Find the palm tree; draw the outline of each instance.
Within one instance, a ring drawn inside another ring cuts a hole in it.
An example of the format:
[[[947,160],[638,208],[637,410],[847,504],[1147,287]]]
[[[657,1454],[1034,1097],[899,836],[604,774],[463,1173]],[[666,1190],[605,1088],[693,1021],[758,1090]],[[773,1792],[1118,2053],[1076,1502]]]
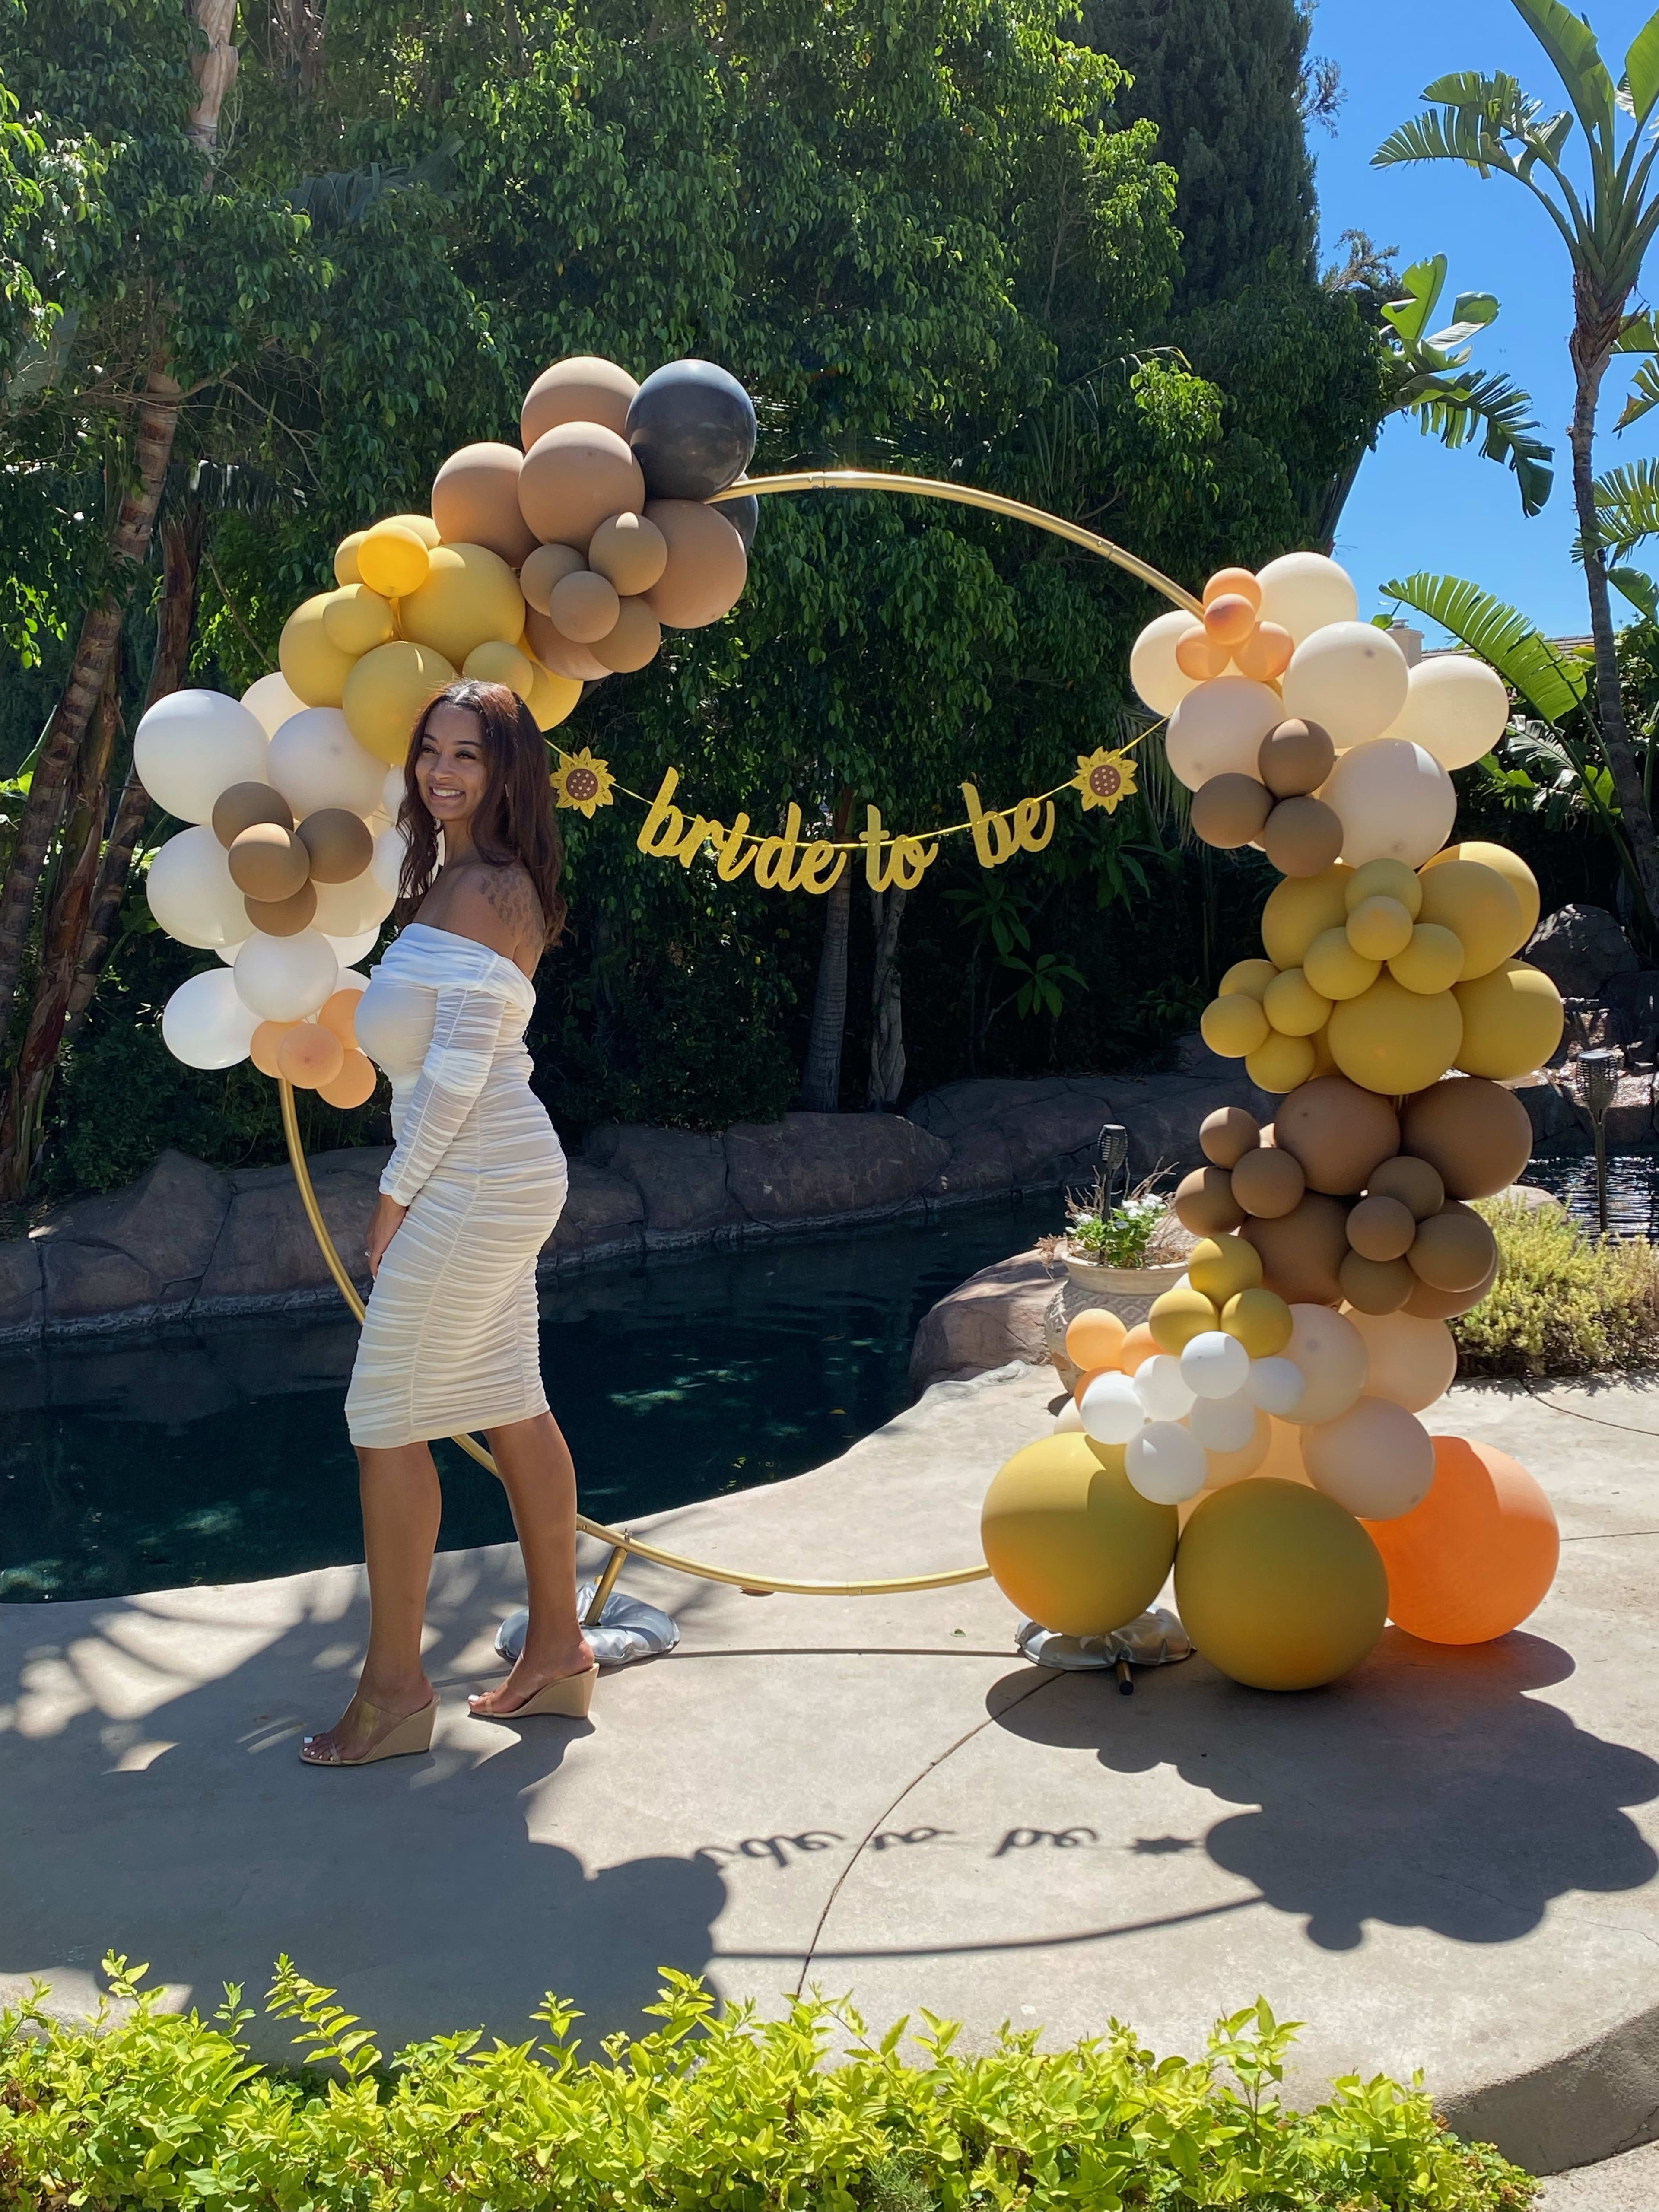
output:
[[[1646,129],[1659,102],[1659,13],[1650,18],[1626,53],[1622,82],[1616,88],[1590,26],[1557,0],[1513,0],[1558,75],[1570,106],[1552,113],[1507,73],[1455,72],[1428,84],[1422,97],[1437,106],[1393,132],[1371,158],[1378,167],[1441,160],[1516,181],[1542,206],[1567,248],[1572,274],[1574,318],[1569,348],[1576,383],[1570,434],[1573,483],[1595,650],[1596,722],[1632,854],[1650,913],[1659,913],[1659,851],[1622,707],[1605,552],[1597,515],[1593,450],[1601,386],[1612,356],[1620,350],[1653,356],[1659,349],[1650,318],[1631,308],[1648,247],[1659,225],[1659,195],[1650,190],[1659,144]],[[1659,400],[1659,381],[1644,362],[1620,426]],[[1583,133],[1587,179],[1576,183],[1565,159],[1576,120]]]

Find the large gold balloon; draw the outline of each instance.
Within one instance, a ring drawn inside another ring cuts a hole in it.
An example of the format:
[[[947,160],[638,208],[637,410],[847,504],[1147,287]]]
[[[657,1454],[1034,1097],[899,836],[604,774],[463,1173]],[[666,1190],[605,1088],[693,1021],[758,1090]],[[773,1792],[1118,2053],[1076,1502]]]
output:
[[[309,707],[340,707],[347,678],[354,665],[353,657],[332,642],[325,626],[324,616],[334,594],[319,594],[302,602],[288,618],[278,642],[280,673],[295,696]]]
[[[1508,959],[1487,975],[1456,986],[1453,994],[1462,1012],[1462,1036],[1454,1063],[1468,1073],[1500,1082],[1516,1079],[1546,1065],[1559,1045],[1565,1016],[1557,986],[1543,971],[1519,959]]]
[[[365,534],[356,552],[356,563],[361,582],[387,599],[400,598],[418,589],[428,574],[430,550],[422,533],[396,520],[376,524]]]
[[[1449,844],[1422,864],[1420,873],[1425,879],[1429,872],[1456,861],[1473,861],[1498,872],[1509,882],[1520,904],[1525,932],[1521,941],[1523,945],[1536,928],[1540,913],[1540,894],[1534,875],[1523,860],[1507,848],[1480,840]]]
[[[1176,1508],[1152,1504],[1139,1495],[1127,1480],[1122,1446],[1092,1445],[1085,1436],[1073,1432],[1051,1435],[1018,1451],[994,1477],[981,1510],[981,1535],[986,1559],[1000,1590],[1022,1611],[1044,1626],[1073,1636],[1109,1633],[1145,1610],[1158,1595],[1174,1554],[1178,1523]]]
[[[1336,1066],[1352,1081],[1376,1093],[1395,1097],[1421,1089],[1438,1079],[1457,1060],[1463,1036],[1463,1021],[1455,996],[1449,991],[1425,994],[1408,990],[1390,975],[1382,975],[1358,998],[1340,1002],[1334,1009],[1328,1033]]]
[[[1291,878],[1279,884],[1268,896],[1261,918],[1261,939],[1267,954],[1280,969],[1299,967],[1314,939],[1327,929],[1346,926],[1345,885],[1352,871],[1339,861],[1314,876]]]
[[[1423,923],[1436,924],[1455,933],[1463,947],[1463,961],[1455,981],[1466,981],[1485,975],[1519,951],[1529,935],[1522,903],[1512,884],[1499,872],[1474,860],[1443,861],[1420,877],[1423,896],[1419,918]]]
[[[581,681],[556,674],[536,661],[532,663],[532,686],[526,702],[539,730],[544,732],[563,723],[583,696]]]
[[[489,640],[472,651],[463,664],[462,676],[479,681],[503,685],[528,704],[533,687],[536,664],[531,655],[520,647]]]
[[[406,758],[415,721],[428,702],[455,678],[455,667],[438,652],[405,639],[375,648],[355,665],[344,689],[343,710],[354,738],[368,751],[392,766],[401,766]]]
[[[1248,1686],[1276,1691],[1304,1690],[1337,1680],[1367,1656],[1382,1632],[1388,1609],[1388,1578],[1376,1546],[1353,1515],[1316,1490],[1276,1478],[1256,1476],[1204,1497],[1188,1522],[1176,1557],[1176,1595],[1182,1621],[1198,1651],[1221,1672]]]
[[[325,601],[322,626],[331,644],[354,659],[393,638],[394,629],[391,602],[360,581],[346,584]]]
[[[398,622],[405,639],[432,648],[458,668],[477,646],[493,639],[514,645],[524,633],[526,609],[523,596],[510,567],[496,554],[477,544],[442,544],[430,551],[428,579],[418,589],[399,601]]]

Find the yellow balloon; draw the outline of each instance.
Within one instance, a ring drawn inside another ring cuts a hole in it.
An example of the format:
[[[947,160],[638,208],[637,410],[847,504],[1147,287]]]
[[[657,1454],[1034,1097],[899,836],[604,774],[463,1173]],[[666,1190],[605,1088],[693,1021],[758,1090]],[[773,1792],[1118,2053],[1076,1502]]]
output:
[[[1422,921],[1448,928],[1462,944],[1463,959],[1458,981],[1469,981],[1486,974],[1519,951],[1528,934],[1521,902],[1512,884],[1498,871],[1468,860],[1436,865],[1423,878]]]
[[[420,536],[401,523],[390,521],[377,524],[365,534],[356,550],[356,566],[361,580],[387,599],[400,598],[418,589],[427,578],[430,556]]]
[[[1281,969],[1302,965],[1310,945],[1322,931],[1346,924],[1345,885],[1353,872],[1340,860],[1314,877],[1285,878],[1269,895],[1261,918],[1262,945],[1269,958]]]
[[[544,733],[566,720],[581,697],[583,686],[580,679],[563,677],[548,671],[538,661],[532,664],[532,688],[527,702],[538,728]]]
[[[1427,1088],[1455,1064],[1464,1028],[1456,998],[1448,990],[1427,995],[1406,989],[1390,975],[1384,975],[1360,997],[1340,1003],[1334,1011],[1328,1034],[1337,1068],[1352,1081],[1375,1092],[1395,1097]]]
[[[1219,996],[1238,994],[1261,1000],[1278,972],[1271,961],[1262,958],[1249,958],[1235,963],[1224,975],[1218,988]]]
[[[1252,1359],[1271,1357],[1282,1351],[1290,1340],[1294,1322],[1287,1303],[1276,1293],[1260,1286],[1245,1288],[1227,1300],[1221,1313],[1222,1331],[1239,1340]]]
[[[343,708],[352,734],[365,750],[392,766],[403,766],[416,718],[434,695],[455,678],[455,668],[439,653],[408,641],[397,640],[366,653],[355,665],[344,688]]]
[[[498,641],[489,641],[472,650],[463,664],[462,675],[482,681],[503,684],[528,703],[534,686],[535,661],[518,647]]]
[[[367,533],[364,530],[350,533],[343,539],[335,552],[333,565],[337,583],[342,587],[360,583],[362,580],[356,563],[356,553]]]
[[[1147,1328],[1161,1351],[1177,1356],[1194,1336],[1219,1328],[1219,1316],[1212,1301],[1184,1279],[1153,1300],[1147,1318]]]
[[[390,602],[362,582],[348,583],[329,597],[324,609],[323,625],[331,643],[354,659],[392,640],[395,633]]]
[[[1302,969],[1312,988],[1328,1000],[1337,1001],[1355,998],[1370,987],[1381,971],[1381,962],[1362,957],[1352,945],[1345,925],[1336,925],[1321,931],[1306,950]]]
[[[1417,872],[1397,859],[1385,857],[1366,862],[1352,872],[1344,889],[1347,911],[1351,915],[1361,903],[1374,897],[1391,898],[1405,907],[1412,919],[1417,918],[1424,892]]]
[[[1373,896],[1355,904],[1349,912],[1346,930],[1350,945],[1362,958],[1382,963],[1392,958],[1410,943],[1413,924],[1407,906],[1389,896]]]
[[[1205,1009],[1200,1018],[1200,1034],[1211,1050],[1224,1057],[1242,1058],[1267,1042],[1271,1027],[1260,1000],[1237,993],[1214,999]]]
[[[1263,1262],[1254,1244],[1236,1234],[1200,1239],[1188,1255],[1188,1279],[1192,1286],[1218,1307],[1238,1293],[1261,1285]]]
[[[1559,993],[1547,975],[1522,960],[1510,959],[1486,975],[1455,986],[1453,994],[1462,1011],[1463,1027],[1461,1046],[1453,1063],[1466,1073],[1502,1082],[1516,1079],[1546,1065],[1559,1044],[1565,1018]]]
[[[354,665],[353,657],[341,650],[329,637],[323,617],[334,594],[320,594],[304,601],[289,617],[279,640],[278,656],[281,674],[295,695],[307,707],[340,706],[345,683]]]
[[[1310,1079],[1336,1072],[1336,1065],[1329,1046],[1328,1022],[1325,1027],[1315,1034],[1309,1041],[1314,1048],[1315,1056],[1314,1066]]]
[[[1477,862],[1502,874],[1514,890],[1521,907],[1525,932],[1520,942],[1525,944],[1537,927],[1540,910],[1540,896],[1535,876],[1519,855],[1503,847],[1480,840],[1449,844],[1424,864],[1419,874],[1425,878],[1428,872],[1459,860]]]
[[[1041,1625],[1069,1635],[1105,1634],[1143,1612],[1158,1595],[1174,1553],[1178,1525],[1176,1510],[1144,1499],[1127,1480],[1122,1446],[1094,1445],[1082,1434],[1064,1431],[1043,1438],[1017,1453],[993,1478],[981,1510],[981,1538],[987,1562],[1003,1595]]]
[[[1357,1519],[1328,1496],[1297,1482],[1259,1475],[1205,1496],[1188,1523],[1176,1555],[1176,1593],[1181,1620],[1198,1651],[1230,1678],[1253,1687],[1278,1691],[1305,1690],[1336,1680],[1365,1657],[1379,1639],[1387,1617],[1389,1579],[1375,1543]]]
[[[1293,968],[1278,974],[1264,992],[1261,1004],[1273,1030],[1285,1037],[1309,1037],[1325,1025],[1332,1009],[1332,1001],[1312,987],[1302,968]]]
[[[439,545],[428,555],[429,572],[424,583],[399,602],[399,626],[407,639],[433,647],[459,666],[477,647],[493,640],[516,645],[525,631],[525,603],[514,573],[497,554],[474,544]]]
[[[1251,1081],[1265,1091],[1278,1094],[1288,1093],[1312,1078],[1317,1063],[1316,1048],[1308,1037],[1285,1036],[1274,1031],[1261,1046],[1245,1054],[1245,1069]]]
[[[1433,922],[1415,924],[1408,945],[1387,962],[1391,975],[1408,990],[1425,995],[1449,989],[1459,976],[1465,956],[1463,942],[1451,930]]]
[[[412,532],[429,550],[441,544],[441,533],[431,516],[412,514],[399,514],[384,519],[387,523],[393,524]]]

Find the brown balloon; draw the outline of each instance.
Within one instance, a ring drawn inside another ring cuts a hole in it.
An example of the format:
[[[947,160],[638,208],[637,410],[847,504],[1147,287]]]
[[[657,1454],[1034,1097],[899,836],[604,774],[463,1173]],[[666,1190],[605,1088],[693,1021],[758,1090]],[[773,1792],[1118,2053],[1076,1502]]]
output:
[[[1515,1182],[1532,1154],[1533,1132],[1526,1109],[1514,1093],[1481,1077],[1446,1078],[1407,1100],[1402,1114],[1402,1141],[1407,1150],[1425,1160],[1437,1170],[1449,1195],[1462,1200],[1492,1195]]]
[[[1297,878],[1321,874],[1340,857],[1345,835],[1340,817],[1329,805],[1310,796],[1291,796],[1274,804],[1261,834],[1261,844],[1269,861],[1281,874]]]
[[[1413,1317],[1447,1320],[1470,1311],[1484,1299],[1496,1282],[1499,1263],[1495,1256],[1488,1273],[1472,1289],[1461,1292],[1441,1291],[1419,1279],[1402,1310]]]
[[[1237,1229],[1244,1219],[1243,1210],[1234,1199],[1227,1171],[1213,1164],[1190,1171],[1178,1185],[1172,1203],[1178,1220],[1194,1236],[1213,1236]]]
[[[524,455],[505,443],[483,442],[465,446],[446,459],[436,474],[431,494],[431,517],[444,543],[482,544],[496,554],[516,568],[534,548],[538,539],[525,520],[518,496]]]
[[[532,608],[526,611],[525,637],[534,656],[544,667],[558,675],[581,681],[600,681],[611,672],[587,647],[564,637],[549,617]]]
[[[1255,1246],[1263,1261],[1263,1285],[1289,1303],[1336,1304],[1343,1296],[1339,1270],[1348,1252],[1346,1234],[1346,1210],[1336,1199],[1309,1191],[1291,1212],[1278,1218],[1251,1218],[1244,1223],[1243,1236]]]
[[[1245,846],[1259,836],[1272,803],[1269,793],[1256,778],[1231,772],[1209,777],[1192,797],[1189,817],[1194,834],[1211,847],[1231,850]]]
[[[1376,1164],[1400,1150],[1400,1122],[1389,1101],[1336,1074],[1315,1078],[1286,1096],[1279,1105],[1274,1123],[1278,1146],[1298,1158],[1311,1190],[1341,1195],[1362,1191]]]
[[[1418,1222],[1439,1211],[1448,1195],[1440,1175],[1427,1162],[1403,1152],[1381,1163],[1372,1172],[1366,1184],[1367,1195],[1392,1198],[1405,1206]]]
[[[1417,1285],[1417,1278],[1402,1258],[1377,1261],[1350,1250],[1339,1269],[1340,1284],[1346,1303],[1359,1312],[1374,1316],[1401,1310]]]
[[[704,626],[725,617],[741,596],[747,577],[747,558],[739,533],[716,509],[691,501],[652,500],[643,510],[667,541],[668,558],[662,577],[643,597],[664,628],[687,629]]]
[[[628,410],[639,387],[635,379],[617,365],[599,356],[575,356],[559,362],[540,374],[527,392],[521,410],[521,442],[526,453],[547,430],[571,421],[597,423],[625,438]]]
[[[1433,1290],[1455,1293],[1466,1292],[1481,1281],[1493,1264],[1497,1255],[1496,1241],[1488,1224],[1468,1207],[1454,1201],[1418,1225],[1416,1235],[1407,1257],[1413,1273]]]
[[[1322,726],[1296,718],[1281,722],[1262,741],[1258,754],[1258,773],[1273,798],[1282,799],[1312,793],[1324,782],[1334,765],[1335,745]]]
[[[668,544],[657,526],[643,514],[626,514],[611,517],[600,524],[586,548],[588,566],[608,579],[621,597],[635,596],[652,588],[662,576],[668,560]]]
[[[1370,1262],[1383,1263],[1402,1260],[1417,1234],[1417,1220],[1412,1211],[1398,1199],[1378,1193],[1364,1197],[1348,1213],[1346,1226],[1347,1241],[1354,1252]]]
[[[1233,1167],[1231,1182],[1233,1195],[1246,1213],[1261,1219],[1277,1219],[1288,1214],[1302,1200],[1307,1184],[1301,1165],[1289,1152],[1265,1146],[1243,1155]]]
[[[293,831],[273,821],[254,823],[238,835],[228,849],[228,866],[234,884],[247,898],[264,902],[284,901],[298,891],[308,880],[310,863],[307,849]]]
[[[296,935],[311,926],[317,911],[317,891],[308,880],[295,893],[287,898],[267,902],[245,896],[244,905],[249,919],[255,929],[268,935],[283,936]]]
[[[1240,1107],[1228,1106],[1216,1109],[1204,1118],[1199,1131],[1200,1146],[1206,1159],[1220,1168],[1231,1170],[1245,1154],[1256,1149],[1261,1144],[1261,1128],[1256,1118]]]
[[[614,629],[621,606],[616,590],[604,576],[585,568],[565,576],[551,591],[548,614],[561,635],[580,645],[592,646]]]
[[[250,781],[230,786],[220,795],[212,810],[211,823],[217,841],[228,849],[242,831],[258,823],[272,823],[291,832],[295,820],[288,802],[269,784]]]
[[[544,615],[550,614],[551,592],[564,578],[584,568],[583,555],[574,546],[560,544],[539,544],[526,559],[520,572],[520,582],[528,607]]]
[[[623,512],[639,512],[645,504],[644,479],[633,453],[621,436],[595,422],[572,421],[558,423],[538,438],[525,456],[518,493],[524,520],[538,539],[584,547],[605,519]]]
[[[312,881],[331,884],[349,881],[362,873],[373,856],[374,839],[363,819],[343,807],[314,811],[300,823],[295,834],[309,854],[309,872]]]
[[[617,623],[605,638],[595,642],[591,649],[593,656],[614,672],[632,672],[646,665],[655,655],[661,643],[661,626],[643,598],[633,597],[622,599]]]

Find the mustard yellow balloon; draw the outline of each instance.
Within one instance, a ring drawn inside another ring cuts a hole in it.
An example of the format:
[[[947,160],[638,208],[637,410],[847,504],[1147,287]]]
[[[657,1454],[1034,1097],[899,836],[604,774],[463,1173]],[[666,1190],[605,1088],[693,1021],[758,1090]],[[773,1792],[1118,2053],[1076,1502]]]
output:
[[[1261,1046],[1245,1054],[1245,1069],[1251,1081],[1263,1090],[1276,1094],[1287,1093],[1310,1079],[1315,1073],[1319,1057],[1316,1045],[1310,1037],[1285,1036],[1273,1031]]]
[[[323,615],[324,629],[331,643],[354,659],[392,640],[395,633],[390,601],[361,582],[346,584],[327,599]]]
[[[1282,1351],[1290,1340],[1294,1324],[1288,1304],[1277,1294],[1260,1285],[1243,1289],[1226,1301],[1221,1311],[1222,1331],[1240,1341],[1251,1358],[1269,1358]]]
[[[1200,1034],[1211,1050],[1224,1057],[1242,1058],[1265,1042],[1271,1033],[1267,1017],[1259,999],[1240,994],[1233,994],[1214,999],[1205,1009],[1200,1018]]]
[[[1535,877],[1523,860],[1510,849],[1488,842],[1468,841],[1448,845],[1425,863],[1419,873],[1426,879],[1427,872],[1457,860],[1473,861],[1491,868],[1504,876],[1516,893],[1521,907],[1524,929],[1522,943],[1527,942],[1537,927],[1540,911],[1540,894]]]
[[[348,725],[358,743],[368,751],[392,766],[402,766],[406,757],[414,724],[422,708],[436,692],[455,679],[455,668],[440,653],[407,640],[395,640],[368,653],[355,664],[344,689],[343,704]]]
[[[465,659],[461,674],[481,681],[504,684],[528,704],[533,689],[536,662],[519,647],[499,641],[489,641],[475,648]]]
[[[478,646],[493,640],[516,645],[525,631],[525,601],[514,572],[499,556],[485,548],[464,544],[435,547],[428,555],[429,570],[424,584],[400,601],[398,619],[405,637],[434,648],[459,666]]]
[[[336,549],[333,563],[337,582],[341,587],[361,583],[362,580],[356,563],[356,553],[367,533],[364,530],[349,533]]]
[[[332,594],[319,594],[303,602],[289,617],[279,639],[278,657],[282,676],[295,696],[307,707],[341,706],[345,683],[354,666],[353,657],[341,650],[327,635],[324,617]]]
[[[1176,1594],[1180,1617],[1197,1650],[1222,1673],[1248,1686],[1284,1692],[1313,1688],[1337,1679],[1364,1660],[1379,1639],[1388,1613],[1388,1578],[1378,1549],[1358,1520],[1333,1499],[1297,1482],[1260,1474],[1205,1496],[1186,1525],[1175,1560]]]
[[[1152,1301],[1147,1319],[1148,1329],[1161,1351],[1177,1356],[1194,1336],[1219,1328],[1219,1316],[1215,1304],[1185,1279]]]
[[[527,702],[538,728],[544,732],[560,725],[569,716],[580,699],[583,688],[581,681],[550,672],[538,662],[534,662],[532,686]]]
[[[1456,1063],[1464,1026],[1457,1000],[1449,990],[1427,995],[1406,989],[1389,975],[1382,975],[1365,994],[1336,1006],[1328,1030],[1331,1052],[1340,1072],[1367,1090],[1391,1097],[1426,1089]]]
[[[1462,1011],[1463,1028],[1460,1048],[1453,1063],[1467,1073],[1503,1083],[1545,1066],[1559,1044],[1565,1018],[1559,993],[1549,976],[1525,962],[1511,958],[1487,975],[1455,987],[1453,995]]]
[[[1364,957],[1354,950],[1343,924],[1323,929],[1308,946],[1302,969],[1310,986],[1328,1000],[1339,1001],[1358,997],[1375,981],[1382,969],[1380,962]]]
[[[1267,988],[1278,972],[1271,961],[1264,958],[1250,958],[1237,962],[1223,975],[1218,986],[1218,996],[1237,994],[1261,1000]]]
[[[1463,961],[1457,981],[1467,981],[1486,975],[1518,951],[1528,935],[1521,900],[1506,876],[1480,862],[1464,860],[1437,866],[1424,875],[1421,921],[1449,929],[1462,944]]]
[[[1387,963],[1391,975],[1407,989],[1426,996],[1448,989],[1458,980],[1466,954],[1462,940],[1450,930],[1437,923],[1414,924],[1409,943]]]
[[[1237,1294],[1260,1285],[1262,1278],[1262,1259],[1254,1244],[1235,1234],[1200,1239],[1188,1255],[1188,1279],[1192,1287],[1219,1308]]]
[[[1261,923],[1262,945],[1268,957],[1280,969],[1301,966],[1314,939],[1328,928],[1341,928],[1347,918],[1344,888],[1353,871],[1340,861],[1311,878],[1288,878],[1275,887],[1265,904]]]
[[[1413,920],[1418,916],[1423,895],[1422,886],[1417,873],[1402,861],[1389,856],[1369,861],[1353,870],[1345,887],[1345,899],[1349,914],[1366,900],[1380,896],[1392,899],[1404,906]]]
[[[1133,1489],[1124,1471],[1124,1447],[1095,1444],[1079,1432],[1060,1432],[1027,1446],[1004,1465],[992,1480],[981,1512],[984,1555],[999,1587],[1010,1601],[1042,1626],[1068,1635],[1106,1634],[1146,1609],[1162,1585],[1175,1551],[1179,1519],[1175,1507],[1154,1504]]]
[[[1310,1036],[1323,1027],[1332,1010],[1332,1001],[1312,987],[1302,968],[1293,968],[1279,973],[1264,991],[1261,1005],[1273,1030],[1283,1036],[1297,1038]]]
[[[429,550],[441,543],[441,533],[434,519],[429,515],[413,514],[398,514],[385,520],[413,532]]]
[[[1359,902],[1349,912],[1346,929],[1350,945],[1362,958],[1383,963],[1402,951],[1410,942],[1413,925],[1411,915],[1404,904],[1389,896],[1374,896]]]
[[[430,553],[420,537],[400,521],[378,523],[365,533],[356,550],[356,565],[360,579],[371,588],[388,599],[400,599],[416,591],[428,578]]]

